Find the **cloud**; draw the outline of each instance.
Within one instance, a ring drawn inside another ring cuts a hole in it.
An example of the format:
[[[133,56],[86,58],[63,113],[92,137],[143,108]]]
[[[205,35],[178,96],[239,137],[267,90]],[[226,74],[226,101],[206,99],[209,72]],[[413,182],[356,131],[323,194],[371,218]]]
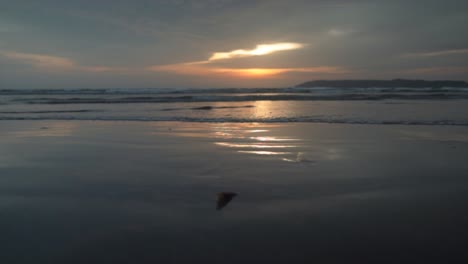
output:
[[[171,72],[179,74],[190,75],[205,75],[210,73],[209,69],[206,68],[202,66],[200,66],[200,63],[181,63],[179,64],[161,65],[157,65],[149,66],[145,68],[146,71],[157,72]]]
[[[257,45],[255,49],[249,50],[240,49],[227,52],[215,52],[207,61],[212,61],[225,59],[229,59],[246,57],[255,56],[259,56],[271,54],[280,51],[292,50],[301,48],[305,45],[298,43],[289,43],[284,43],[262,44]]]
[[[136,73],[139,72],[135,69],[124,67],[119,67],[101,66],[81,66],[77,67],[77,70],[86,72],[99,73],[110,73],[108,72],[117,73],[128,74],[132,73]]]
[[[353,33],[355,31],[350,30],[346,30],[334,28],[328,31],[327,34],[333,37],[340,37],[348,35]]]
[[[443,56],[459,54],[468,54],[468,49],[453,49],[451,50],[445,50],[429,52],[409,53],[403,55],[403,57],[430,57]]]
[[[76,67],[75,62],[67,58],[62,57],[45,55],[37,54],[26,53],[10,52],[2,52],[0,54],[7,58],[22,62],[36,67],[54,69],[68,69]]]
[[[0,53],[1,55],[9,59],[32,66],[37,68],[55,72],[72,71],[76,71],[93,72],[97,73],[102,72],[127,72],[132,71],[128,68],[122,67],[92,66],[86,66],[80,65],[71,59],[64,57],[48,55],[40,54],[26,53],[22,53],[11,51],[7,52],[4,51]]]
[[[162,38],[172,38],[177,37],[187,41],[200,40],[206,39],[203,33],[197,33],[186,29],[182,26],[152,17],[144,17],[131,18],[123,16],[115,16],[100,12],[92,11],[74,10],[72,11],[65,11],[69,15],[83,19],[92,21],[99,24],[109,25],[115,27],[140,35],[149,36],[154,36]]]
[[[412,74],[443,74],[447,75],[452,74],[468,74],[468,67],[421,67],[423,68],[408,69],[410,70],[403,71],[403,73]]]

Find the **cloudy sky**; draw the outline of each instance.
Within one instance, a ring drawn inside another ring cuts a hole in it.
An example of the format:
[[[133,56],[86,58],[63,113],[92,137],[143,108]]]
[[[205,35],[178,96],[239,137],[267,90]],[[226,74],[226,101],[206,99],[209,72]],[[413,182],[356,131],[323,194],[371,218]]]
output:
[[[85,0],[75,1],[53,0],[0,0],[0,88],[48,88],[161,87],[267,87],[290,86],[312,79],[353,79],[366,78],[383,79],[400,78],[449,79],[468,80],[468,0],[394,0],[390,1],[368,0],[192,0]]]

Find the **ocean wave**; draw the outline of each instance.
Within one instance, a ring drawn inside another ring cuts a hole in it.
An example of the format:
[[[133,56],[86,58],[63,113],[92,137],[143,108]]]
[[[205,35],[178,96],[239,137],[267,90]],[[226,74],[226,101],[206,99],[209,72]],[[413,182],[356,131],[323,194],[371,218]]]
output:
[[[100,110],[90,110],[85,109],[81,110],[55,110],[37,111],[0,111],[0,114],[40,114],[59,113],[83,113],[96,112],[100,112]]]
[[[247,105],[243,106],[203,106],[199,107],[181,108],[165,108],[160,110],[163,111],[171,111],[188,110],[204,110],[223,109],[230,109],[247,108],[251,108],[256,107],[253,105]]]
[[[12,101],[30,104],[117,104],[140,103],[168,103],[191,102],[232,102],[255,101],[369,101],[388,100],[392,99],[399,100],[441,100],[468,99],[468,94],[463,94],[443,93],[428,93],[406,94],[391,93],[387,94],[339,94],[315,95],[299,94],[270,94],[248,95],[237,95],[233,96],[219,95],[195,95],[173,96],[135,96],[112,98],[106,98],[102,97],[96,98],[83,97],[63,98],[56,97],[22,98],[13,99]]]
[[[176,94],[248,94],[271,93],[277,93],[281,94],[288,93],[396,93],[412,93],[416,92],[433,93],[441,92],[462,93],[468,93],[468,87],[417,88],[396,87],[388,88],[373,87],[359,88],[345,88],[323,87],[287,87],[283,88],[144,88],[125,88],[103,89],[0,89],[0,95],[139,95],[144,94],[153,95]]]
[[[187,122],[210,123],[317,123],[340,124],[373,125],[414,125],[437,126],[468,126],[468,120],[464,121],[444,120],[375,120],[367,119],[345,118],[310,117],[312,116],[292,117],[256,118],[210,118],[188,117],[177,116],[167,117],[108,117],[104,116],[98,117],[72,116],[45,116],[41,117],[33,116],[0,116],[0,121],[17,120],[36,120],[79,121],[141,121],[164,122]]]

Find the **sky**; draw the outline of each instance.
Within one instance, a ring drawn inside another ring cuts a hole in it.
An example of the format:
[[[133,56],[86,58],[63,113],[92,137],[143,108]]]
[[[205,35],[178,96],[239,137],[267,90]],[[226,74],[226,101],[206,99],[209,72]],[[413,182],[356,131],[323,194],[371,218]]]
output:
[[[93,88],[121,88],[254,87],[279,87],[292,86],[309,80],[326,79],[391,79],[395,78],[468,80],[468,0],[355,0],[193,0],[84,0],[76,1],[54,0],[0,0],[0,89]]]

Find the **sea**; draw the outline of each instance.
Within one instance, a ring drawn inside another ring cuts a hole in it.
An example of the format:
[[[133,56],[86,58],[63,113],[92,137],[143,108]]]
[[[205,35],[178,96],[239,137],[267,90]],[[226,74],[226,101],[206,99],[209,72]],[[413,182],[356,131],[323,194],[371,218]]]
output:
[[[176,89],[164,88],[144,89],[138,88],[116,89],[0,89],[0,120],[95,120],[126,121],[160,121],[236,123],[256,122],[261,123],[296,122],[354,124],[435,125],[468,126],[468,88],[407,88],[403,87],[385,88],[339,88],[317,87],[313,88],[293,87],[283,88],[182,88]]]

